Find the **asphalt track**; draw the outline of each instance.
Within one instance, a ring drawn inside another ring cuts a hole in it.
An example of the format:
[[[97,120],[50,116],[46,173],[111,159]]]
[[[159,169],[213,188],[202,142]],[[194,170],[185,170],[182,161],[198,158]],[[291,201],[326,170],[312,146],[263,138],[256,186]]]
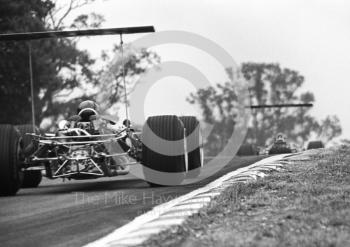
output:
[[[184,186],[150,188],[147,183],[130,175],[117,177],[92,180],[62,182],[62,180],[43,180],[39,187],[34,189],[21,189],[16,197],[0,197],[0,246],[81,246],[104,236],[119,227],[127,223],[137,216],[149,210],[158,204],[166,202],[200,187],[230,171],[252,164],[264,157],[249,157],[241,158],[237,157],[215,175],[198,183]]]

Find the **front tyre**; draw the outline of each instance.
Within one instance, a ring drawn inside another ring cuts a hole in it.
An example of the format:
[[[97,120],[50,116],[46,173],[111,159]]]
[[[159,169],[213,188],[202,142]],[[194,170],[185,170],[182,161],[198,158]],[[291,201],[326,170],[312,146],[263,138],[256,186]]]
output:
[[[10,196],[15,195],[21,186],[23,175],[20,169],[20,153],[21,149],[20,142],[20,135],[18,131],[11,125],[0,125],[0,196]]]

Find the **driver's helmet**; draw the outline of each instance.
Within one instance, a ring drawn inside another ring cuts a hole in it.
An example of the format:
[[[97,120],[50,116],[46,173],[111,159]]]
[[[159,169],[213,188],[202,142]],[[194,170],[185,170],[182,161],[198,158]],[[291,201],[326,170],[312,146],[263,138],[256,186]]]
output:
[[[86,122],[90,121],[90,117],[98,114],[98,107],[97,103],[91,100],[85,100],[79,104],[77,111],[77,114],[81,117],[81,121]]]
[[[279,133],[276,138],[275,141],[278,142],[285,142],[286,138],[284,135],[285,134]]]

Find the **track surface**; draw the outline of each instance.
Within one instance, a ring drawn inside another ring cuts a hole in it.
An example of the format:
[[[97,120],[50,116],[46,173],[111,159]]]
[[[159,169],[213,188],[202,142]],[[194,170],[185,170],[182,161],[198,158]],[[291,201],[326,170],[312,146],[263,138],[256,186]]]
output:
[[[43,180],[42,184],[36,189],[23,189],[14,197],[0,197],[0,246],[81,246],[104,236],[119,227],[127,223],[137,216],[149,210],[158,204],[166,202],[200,187],[230,171],[249,165],[263,157],[248,157],[246,158],[235,158],[223,169],[215,175],[196,184],[183,186],[151,188],[143,181],[131,176],[132,175],[92,180],[63,182],[59,180]]]

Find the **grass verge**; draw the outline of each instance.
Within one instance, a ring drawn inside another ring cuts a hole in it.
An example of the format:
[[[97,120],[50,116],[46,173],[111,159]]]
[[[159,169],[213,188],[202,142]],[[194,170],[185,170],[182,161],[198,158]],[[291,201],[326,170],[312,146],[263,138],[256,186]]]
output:
[[[280,171],[274,171],[267,176],[259,180],[246,183],[238,183],[230,187],[197,214],[187,219],[183,225],[174,227],[153,237],[146,242],[142,246],[230,246],[350,246],[350,147],[340,147],[335,149],[323,150],[316,155],[310,155],[308,160],[302,160],[294,159]]]

